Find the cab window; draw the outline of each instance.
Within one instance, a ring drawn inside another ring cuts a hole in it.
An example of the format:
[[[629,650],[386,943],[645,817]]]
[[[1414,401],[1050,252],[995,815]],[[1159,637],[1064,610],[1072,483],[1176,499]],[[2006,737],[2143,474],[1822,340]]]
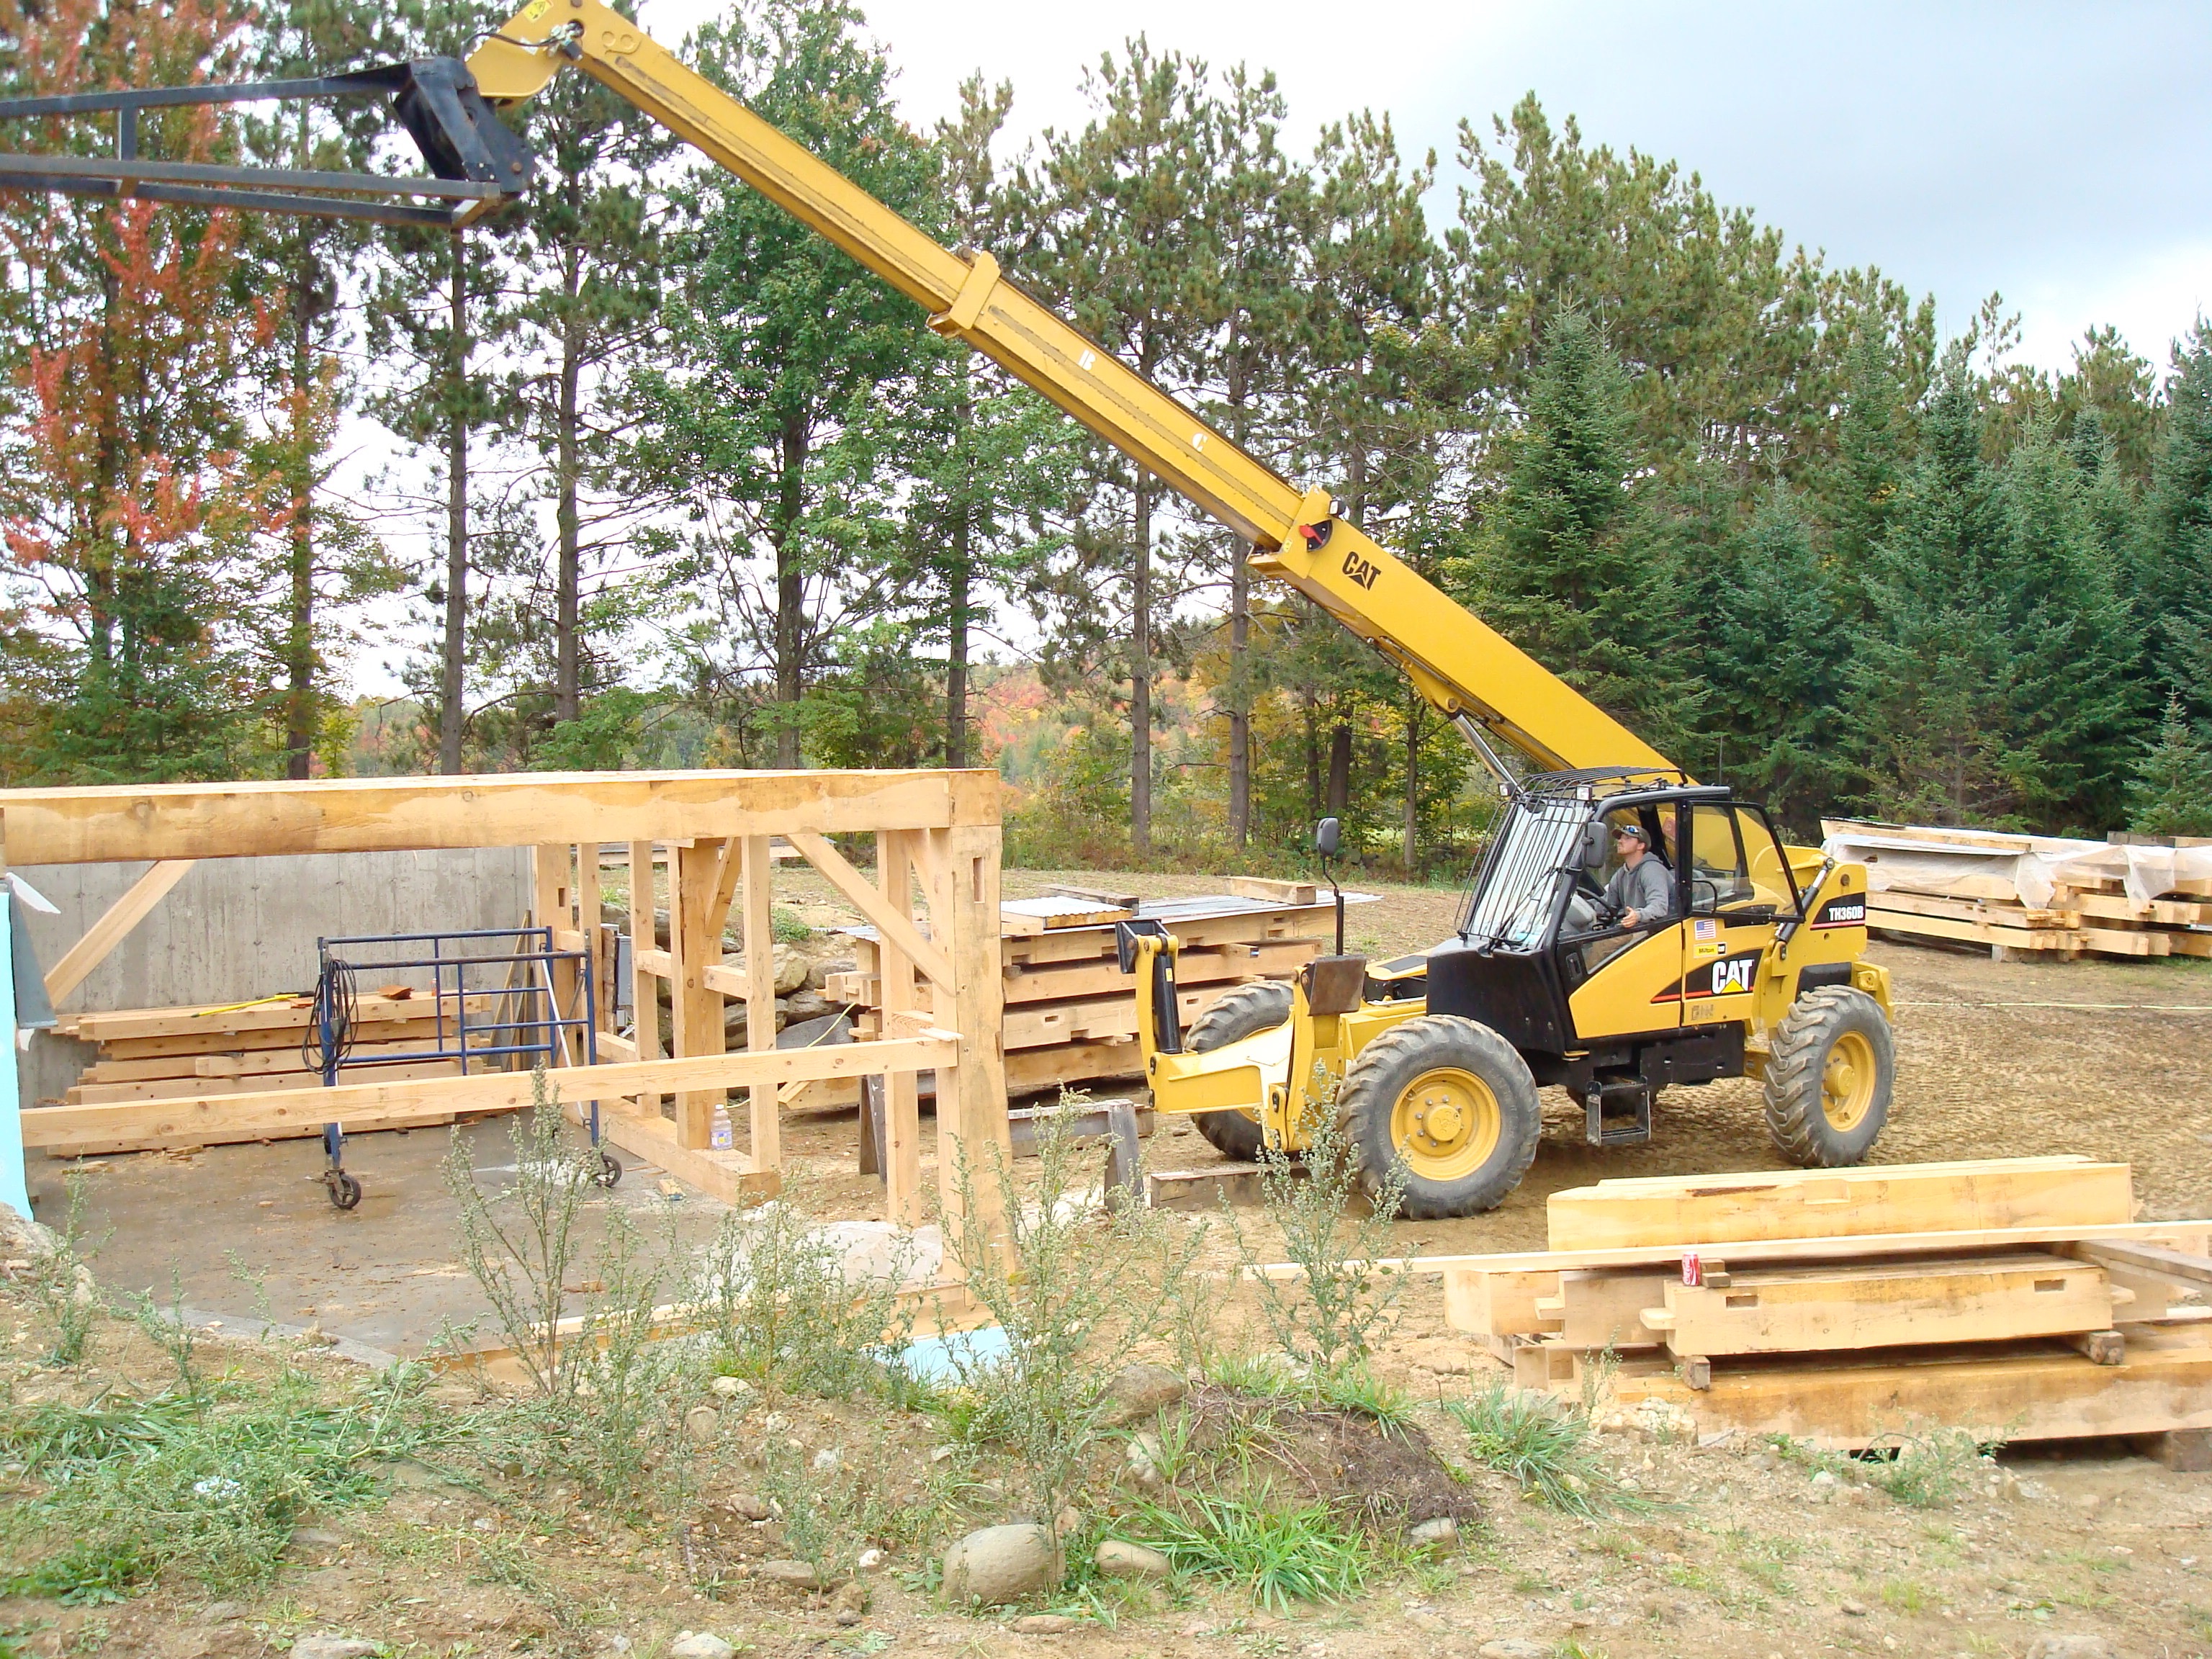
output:
[[[1717,805],[1698,805],[1691,809],[1688,840],[1688,856],[1692,913],[1704,915],[1753,901],[1756,896],[1733,812]]]

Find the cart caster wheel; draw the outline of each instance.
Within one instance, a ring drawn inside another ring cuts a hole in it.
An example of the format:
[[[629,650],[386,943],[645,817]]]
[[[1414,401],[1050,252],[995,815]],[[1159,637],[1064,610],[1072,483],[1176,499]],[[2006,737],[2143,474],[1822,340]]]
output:
[[[624,1172],[623,1164],[611,1153],[602,1149],[599,1153],[598,1167],[593,1177],[597,1184],[603,1188],[611,1189],[618,1184]]]
[[[342,1211],[351,1211],[358,1206],[362,1197],[362,1188],[358,1180],[348,1173],[338,1171],[332,1174],[327,1181],[330,1199],[334,1206]]]

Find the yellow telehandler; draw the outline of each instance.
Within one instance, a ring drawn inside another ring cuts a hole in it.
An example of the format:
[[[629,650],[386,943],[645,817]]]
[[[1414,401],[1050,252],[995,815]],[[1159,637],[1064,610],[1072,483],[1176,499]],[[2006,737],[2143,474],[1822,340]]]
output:
[[[1176,938],[1156,925],[1124,926],[1121,966],[1135,975],[1145,1070],[1158,1110],[1191,1114],[1212,1143],[1237,1158],[1305,1148],[1318,1113],[1335,1114],[1371,1192],[1397,1174],[1408,1217],[1464,1216],[1498,1204],[1528,1169],[1540,1135],[1539,1085],[1562,1085],[1582,1108],[1585,1136],[1600,1146],[1648,1139],[1657,1091],[1746,1074],[1762,1079],[1769,1128],[1784,1155],[1810,1167],[1860,1161],[1887,1121],[1893,1067],[1887,973],[1866,961],[1866,872],[1784,843],[1765,810],[1690,775],[1416,574],[1339,514],[1328,493],[1286,481],[1021,289],[986,251],[947,249],[689,68],[602,0],[533,0],[462,64],[439,58],[311,81],[12,100],[0,114],[118,112],[115,158],[0,156],[0,185],[460,226],[528,187],[532,159],[490,111],[532,97],[567,66],[577,67],[702,150],[928,310],[931,326],[983,352],[1248,542],[1251,568],[1302,592],[1397,665],[1431,705],[1459,727],[1500,784],[1502,815],[1449,939],[1421,955],[1377,964],[1344,951],[1340,893],[1337,949],[1279,982],[1236,990],[1182,1033],[1176,1013]],[[425,179],[147,162],[134,153],[137,108],[247,97],[387,97],[432,169]],[[409,194],[451,206],[394,207],[359,198]],[[1325,820],[1316,837],[1325,860],[1338,854],[1339,826]]]
[[[1505,793],[1499,827],[1473,883],[1454,938],[1421,956],[1374,966],[1340,949],[1308,964],[1290,983],[1247,986],[1179,1031],[1172,933],[1128,927],[1119,943],[1137,986],[1146,1073],[1157,1110],[1192,1114],[1212,1142],[1234,1156],[1303,1148],[1316,1111],[1334,1111],[1372,1191],[1397,1171],[1408,1217],[1463,1216],[1498,1204],[1528,1167],[1540,1132],[1538,1085],[1561,1085],[1582,1104],[1586,1137],[1600,1145],[1648,1139],[1657,1090],[1749,1073],[1763,1078],[1769,1128],[1784,1154],[1808,1166],[1856,1163],[1886,1122],[1893,1069],[1886,972],[1866,961],[1865,870],[1785,845],[1763,808],[1698,782],[1399,561],[1339,514],[1327,492],[1295,487],[1019,288],[987,252],[945,248],[677,60],[601,0],[534,0],[468,60],[478,89],[493,105],[531,96],[571,62],[698,147],[930,311],[933,327],[983,352],[1249,542],[1251,568],[1300,591],[1388,658],[1474,744]],[[1615,855],[1638,842],[1657,869],[1640,878],[1644,910],[1608,902]],[[1322,850],[1334,856],[1338,830],[1324,825]]]

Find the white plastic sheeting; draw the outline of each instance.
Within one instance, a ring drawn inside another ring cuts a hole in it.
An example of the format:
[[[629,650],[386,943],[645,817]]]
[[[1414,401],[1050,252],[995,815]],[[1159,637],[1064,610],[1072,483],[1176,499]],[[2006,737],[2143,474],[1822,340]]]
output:
[[[1832,858],[1865,864],[1871,891],[1897,889],[1968,898],[2002,896],[1990,890],[1990,882],[2008,883],[2021,902],[2033,909],[2048,907],[2055,887],[2071,879],[2118,878],[2132,902],[2142,906],[2188,882],[2212,880],[2212,846],[2172,848],[1982,831],[1956,831],[1830,822],[1822,850]]]

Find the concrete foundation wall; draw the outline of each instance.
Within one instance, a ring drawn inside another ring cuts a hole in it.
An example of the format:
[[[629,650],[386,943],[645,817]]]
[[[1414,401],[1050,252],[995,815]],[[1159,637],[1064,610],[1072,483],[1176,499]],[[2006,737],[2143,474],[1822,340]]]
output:
[[[210,860],[200,861],[59,1007],[63,1012],[233,1002],[290,991],[311,991],[316,981],[319,938],[511,927],[522,923],[532,902],[531,851],[526,848]],[[49,969],[150,866],[134,863],[21,867],[23,877],[59,908],[60,915],[29,914],[29,933],[43,969]],[[21,1066],[24,1104],[57,1097],[95,1054],[92,1048],[40,1033]]]

